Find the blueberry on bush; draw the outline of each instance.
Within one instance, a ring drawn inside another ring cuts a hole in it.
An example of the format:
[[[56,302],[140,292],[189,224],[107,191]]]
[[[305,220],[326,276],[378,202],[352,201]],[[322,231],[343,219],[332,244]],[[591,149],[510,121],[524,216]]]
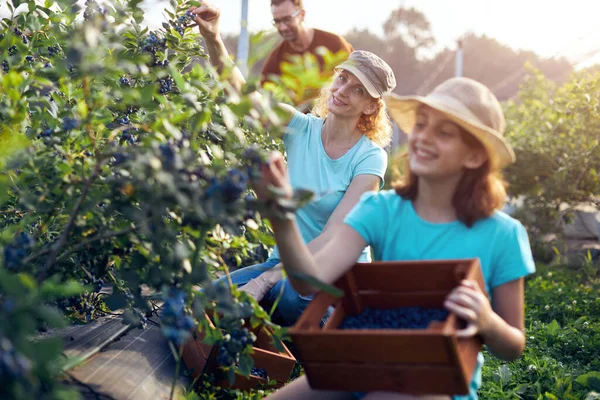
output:
[[[56,45],[48,46],[47,49],[49,55],[52,56],[58,55],[61,51],[61,50],[60,46],[55,44]]]
[[[63,128],[61,128],[65,131],[69,131],[78,128],[80,124],[79,120],[72,118],[65,117],[63,120]]]
[[[230,169],[228,172],[226,177],[220,182],[214,180],[210,188],[207,190],[206,195],[209,196],[215,195],[221,196],[226,203],[232,203],[239,199],[243,193],[247,190],[247,175],[243,172],[237,169]]]
[[[174,82],[170,76],[169,76],[165,78],[161,78],[158,80],[159,84],[159,93],[164,94],[165,94],[172,91],[173,85]]]
[[[28,359],[15,349],[11,341],[6,338],[0,336],[0,379],[5,376],[9,376],[13,378],[22,378],[29,373],[32,367],[30,360]]]
[[[22,232],[16,236],[14,243],[9,244],[5,246],[4,251],[4,266],[10,270],[17,270],[21,265],[23,260],[29,253],[35,242],[29,235],[24,232]]]
[[[219,352],[217,358],[217,363],[223,367],[229,367],[233,366],[238,362],[240,354],[245,350],[247,345],[252,345],[256,339],[253,333],[251,333],[246,327],[242,328],[230,329],[229,333],[225,335],[223,340],[219,346]]]
[[[190,335],[190,331],[195,327],[195,322],[186,312],[185,308],[186,294],[181,290],[174,288],[170,288],[167,293],[161,316],[162,330],[166,338],[178,346],[182,345]]]
[[[49,128],[47,128],[43,130],[42,131],[38,136],[38,138],[48,138],[52,136],[53,130]]]

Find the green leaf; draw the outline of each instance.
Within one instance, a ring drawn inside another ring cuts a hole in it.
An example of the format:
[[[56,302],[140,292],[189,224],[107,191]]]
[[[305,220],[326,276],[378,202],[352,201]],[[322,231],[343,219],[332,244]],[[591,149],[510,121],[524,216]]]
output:
[[[235,371],[232,367],[227,370],[227,374],[230,386],[234,386],[233,385],[235,382],[236,376]]]
[[[65,298],[70,297],[81,294],[84,290],[83,286],[79,283],[75,281],[68,281],[67,283],[61,284],[53,280],[47,280],[42,283],[40,290],[41,297],[45,300],[50,300],[59,297]]]
[[[184,80],[178,70],[173,66],[169,66],[169,69],[171,76],[180,90],[183,90],[186,86],[186,84]]]
[[[110,309],[114,311],[115,310],[121,309],[127,306],[128,303],[126,298],[123,294],[119,293],[113,293],[113,294],[105,298],[104,300],[106,304]]]
[[[238,363],[239,371],[240,373],[245,376],[249,376],[252,368],[254,366],[254,362],[252,357],[248,354],[241,354],[239,358],[239,365]]]
[[[168,121],[165,118],[162,122],[164,127],[175,139],[179,140],[182,138],[182,134],[180,130],[174,126]]]
[[[509,383],[512,377],[512,373],[508,366],[505,364],[498,368],[498,372],[500,377],[500,380],[503,386]]]
[[[592,371],[585,374],[581,375],[576,378],[576,382],[591,390],[600,391],[600,371]]]
[[[66,321],[62,313],[57,309],[53,307],[45,305],[38,305],[37,310],[36,310],[39,317],[53,327],[61,327],[65,325]]]
[[[341,297],[345,294],[342,290],[334,286],[321,281],[314,277],[304,273],[287,271],[288,275],[293,278],[307,283],[319,290],[327,293],[335,297]]]
[[[547,334],[551,337],[555,337],[561,332],[561,328],[559,324],[556,320],[553,320],[546,328],[546,330]]]
[[[34,278],[27,274],[21,273],[17,275],[20,282],[23,286],[24,287],[28,289],[34,289],[36,288],[36,284]]]
[[[51,338],[37,341],[32,344],[32,350],[35,355],[36,361],[43,363],[51,362],[56,359],[61,352],[63,347],[62,342],[59,338]]]

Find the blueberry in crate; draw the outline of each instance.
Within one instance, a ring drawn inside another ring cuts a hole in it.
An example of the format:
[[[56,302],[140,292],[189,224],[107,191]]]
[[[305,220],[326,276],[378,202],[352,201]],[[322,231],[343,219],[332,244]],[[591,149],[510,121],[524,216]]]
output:
[[[267,376],[266,370],[262,368],[253,367],[251,370],[250,375],[253,375],[264,379],[268,379]]]
[[[367,307],[360,314],[353,316],[347,316],[340,325],[339,329],[426,329],[432,321],[444,321],[448,315],[448,311],[442,308],[405,307],[401,307],[390,309],[375,309]]]

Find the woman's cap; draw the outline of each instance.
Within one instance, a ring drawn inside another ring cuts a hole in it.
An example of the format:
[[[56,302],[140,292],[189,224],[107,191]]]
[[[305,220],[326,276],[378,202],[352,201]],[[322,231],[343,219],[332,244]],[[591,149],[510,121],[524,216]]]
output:
[[[394,74],[390,66],[382,59],[373,53],[361,50],[358,50],[351,53],[348,59],[337,66],[336,69],[343,69],[351,73],[357,77],[372,97],[376,98],[380,98],[384,95],[391,92],[396,87],[396,82]]]

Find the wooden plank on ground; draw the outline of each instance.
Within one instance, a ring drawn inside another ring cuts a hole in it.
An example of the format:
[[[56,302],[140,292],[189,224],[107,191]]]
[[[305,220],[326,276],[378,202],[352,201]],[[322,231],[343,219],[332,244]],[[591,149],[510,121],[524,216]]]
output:
[[[149,325],[147,329],[133,329],[83,364],[70,371],[70,375],[87,385],[91,386],[96,391],[110,396],[117,400],[169,399],[170,392],[176,364],[167,342],[161,333],[160,328],[154,325]],[[181,376],[177,384],[187,388],[187,381]],[[186,367],[182,366],[179,371],[184,371]]]
[[[128,325],[124,324],[120,315],[108,315],[84,325],[77,325],[66,329],[59,334],[65,345],[65,354],[70,358],[91,356],[101,348],[111,342],[131,328]]]

